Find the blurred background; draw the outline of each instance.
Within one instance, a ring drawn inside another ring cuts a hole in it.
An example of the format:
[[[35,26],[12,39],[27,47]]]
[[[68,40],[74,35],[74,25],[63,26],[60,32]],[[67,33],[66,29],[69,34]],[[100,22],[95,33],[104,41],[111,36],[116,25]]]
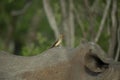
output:
[[[59,38],[61,34],[64,35],[64,40],[63,38],[62,46],[71,48],[75,47],[79,45],[81,40],[85,39],[85,40],[94,42],[99,44],[108,55],[116,60],[118,60],[120,52],[120,25],[119,27],[120,19],[120,0],[0,0],[0,50],[2,51],[6,51],[10,53],[18,55],[29,56],[39,54],[44,51],[50,48],[53,43]]]

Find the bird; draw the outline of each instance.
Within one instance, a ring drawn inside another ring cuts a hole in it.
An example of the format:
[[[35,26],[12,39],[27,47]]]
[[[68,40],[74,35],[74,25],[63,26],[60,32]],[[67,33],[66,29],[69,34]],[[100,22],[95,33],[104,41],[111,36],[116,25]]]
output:
[[[51,47],[51,48],[60,46],[61,42],[62,43],[64,35],[63,37],[63,34],[61,34],[58,40],[56,40],[52,46]]]

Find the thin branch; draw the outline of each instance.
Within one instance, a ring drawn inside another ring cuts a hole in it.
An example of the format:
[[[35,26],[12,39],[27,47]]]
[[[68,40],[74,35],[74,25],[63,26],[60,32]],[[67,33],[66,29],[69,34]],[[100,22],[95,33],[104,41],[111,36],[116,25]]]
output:
[[[75,7],[74,5],[74,9],[75,15],[79,25],[80,25],[81,30],[84,38],[86,37],[85,29],[84,28],[84,24],[83,24],[81,19],[80,18],[79,14],[76,8]]]
[[[57,24],[56,19],[55,21],[55,17],[53,13],[52,9],[50,5],[49,0],[43,0],[43,4],[46,15],[48,19],[50,25],[54,32],[56,39],[58,39],[60,34]]]
[[[118,33],[118,47],[115,59],[115,61],[118,61],[120,54],[120,27],[119,27],[118,31],[117,35]]]
[[[89,2],[89,0],[84,0],[85,5],[86,9],[86,13],[88,14],[89,25],[88,32],[87,36],[90,36],[90,39],[93,41],[95,34],[95,29],[94,31],[95,27],[94,29],[95,25],[96,24],[92,24],[95,23],[94,16],[90,8],[91,6]]]
[[[88,0],[84,0],[85,6],[87,9],[89,13],[90,7]]]
[[[98,42],[99,39],[103,30],[104,26],[107,16],[108,12],[110,8],[111,2],[111,0],[107,0],[107,2],[106,6],[104,10],[103,16],[101,22],[101,24],[100,24],[98,32],[95,38],[95,42]]]
[[[35,42],[35,41],[37,37],[37,32],[38,26],[42,16],[44,16],[40,13],[43,11],[38,11],[40,12],[36,11],[31,20],[31,23],[29,28],[27,37],[28,37],[27,43],[29,44],[33,42]]]
[[[118,36],[118,47],[117,52],[115,57],[115,61],[118,61],[120,54],[120,27],[119,25],[117,36],[118,34],[117,38]]]
[[[90,8],[91,11],[93,12],[98,5],[98,4],[100,0],[95,0],[93,4]]]
[[[118,25],[117,14],[117,1],[115,0],[112,2],[111,13],[111,20],[112,24],[111,27],[112,25],[111,30],[111,35],[110,40],[109,49],[108,56],[112,58],[117,54],[114,53],[116,53],[117,39],[117,29]]]
[[[30,1],[31,2],[27,2],[21,10],[13,10],[11,13],[12,16],[16,16],[24,14],[31,5],[33,3]]]

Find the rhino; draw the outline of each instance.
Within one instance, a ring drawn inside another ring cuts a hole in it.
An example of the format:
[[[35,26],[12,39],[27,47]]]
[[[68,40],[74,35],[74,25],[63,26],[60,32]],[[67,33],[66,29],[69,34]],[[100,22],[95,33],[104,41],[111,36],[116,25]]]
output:
[[[107,57],[106,53],[102,50],[100,46],[95,43],[91,42],[82,42],[84,43],[80,43],[80,44],[78,47],[70,49],[71,48],[60,47],[56,47],[49,49],[38,55],[26,57],[24,56],[19,56],[11,54],[4,52],[0,52],[0,80],[120,80],[120,63],[115,61],[108,57]]]

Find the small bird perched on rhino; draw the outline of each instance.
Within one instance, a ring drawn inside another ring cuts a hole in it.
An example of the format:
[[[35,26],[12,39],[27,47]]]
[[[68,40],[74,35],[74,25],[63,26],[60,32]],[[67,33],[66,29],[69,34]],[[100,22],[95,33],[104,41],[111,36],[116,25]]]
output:
[[[51,47],[51,48],[55,47],[59,47],[61,44],[63,40],[64,36],[65,35],[61,34],[60,35],[59,39],[55,41],[55,42]]]

